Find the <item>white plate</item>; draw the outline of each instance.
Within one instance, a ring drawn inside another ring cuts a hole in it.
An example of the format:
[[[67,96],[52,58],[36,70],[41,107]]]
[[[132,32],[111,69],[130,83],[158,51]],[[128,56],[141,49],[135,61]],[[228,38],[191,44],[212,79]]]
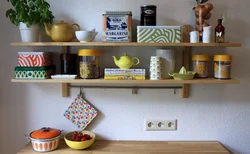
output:
[[[77,75],[54,75],[50,77],[53,79],[75,79]]]

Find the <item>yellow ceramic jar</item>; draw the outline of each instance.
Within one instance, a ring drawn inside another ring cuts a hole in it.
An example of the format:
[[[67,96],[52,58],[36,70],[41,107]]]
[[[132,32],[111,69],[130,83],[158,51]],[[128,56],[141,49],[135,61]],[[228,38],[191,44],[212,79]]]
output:
[[[208,78],[208,69],[210,68],[208,68],[210,57],[209,55],[193,55],[192,58],[193,64],[193,68],[192,66],[193,70],[192,71],[196,72],[196,73],[195,77],[198,78]]]
[[[231,79],[231,69],[232,55],[215,55],[214,58],[214,78],[224,80]]]
[[[79,74],[82,79],[95,79],[100,78],[100,50],[92,49],[82,49],[78,51],[79,61]]]

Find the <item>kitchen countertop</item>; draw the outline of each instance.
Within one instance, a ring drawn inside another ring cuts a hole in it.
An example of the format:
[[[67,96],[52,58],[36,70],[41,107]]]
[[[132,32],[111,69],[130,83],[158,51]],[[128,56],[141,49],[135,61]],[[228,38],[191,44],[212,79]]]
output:
[[[162,142],[148,141],[150,142],[142,141],[96,141],[89,149],[83,150],[73,150],[68,147],[63,140],[62,140],[57,150],[50,152],[47,153],[49,154],[175,154],[173,153],[184,154],[231,154],[218,142],[210,142],[212,141],[206,142]],[[20,150],[17,154],[38,154],[32,148],[31,144],[29,142],[24,148]]]

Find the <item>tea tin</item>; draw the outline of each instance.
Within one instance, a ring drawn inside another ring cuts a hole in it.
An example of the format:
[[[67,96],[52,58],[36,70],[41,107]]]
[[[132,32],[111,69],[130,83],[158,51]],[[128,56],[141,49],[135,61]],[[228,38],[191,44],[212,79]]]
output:
[[[132,42],[132,12],[130,11],[106,11],[103,15],[103,41],[106,42]]]

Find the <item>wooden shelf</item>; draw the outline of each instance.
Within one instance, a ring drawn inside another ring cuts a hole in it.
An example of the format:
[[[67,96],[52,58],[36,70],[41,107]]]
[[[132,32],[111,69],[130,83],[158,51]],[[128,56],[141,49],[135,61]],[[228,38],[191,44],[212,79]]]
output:
[[[66,145],[64,141],[61,141],[60,145],[59,145],[58,149],[55,150],[51,152],[43,153],[46,154],[81,154],[85,153],[92,154],[154,154],[171,154],[175,153],[188,154],[230,154],[219,142],[149,142],[121,141],[95,141],[95,142],[90,148],[83,150],[75,150],[71,149]],[[20,150],[17,154],[38,154],[32,148],[31,144],[27,144],[24,148]]]
[[[78,84],[82,84],[95,85],[104,84],[108,86],[121,85],[135,85],[140,86],[152,84],[154,86],[158,85],[159,86],[165,84],[240,84],[240,81],[238,80],[233,79],[229,80],[219,80],[211,78],[207,78],[209,79],[204,79],[184,80],[172,80],[174,79],[160,80],[155,81],[153,80],[114,80],[94,79],[87,80],[79,79],[47,79],[43,80],[29,79],[14,79],[10,80],[13,82],[20,83],[59,83]]]
[[[140,43],[134,42],[122,43],[118,43],[100,42],[90,42],[86,43],[74,42],[27,42],[29,43],[21,42],[14,42],[10,44],[13,46],[89,46],[112,47],[119,46],[138,47],[159,47],[164,46],[183,47],[241,47],[242,44],[240,43]]]

